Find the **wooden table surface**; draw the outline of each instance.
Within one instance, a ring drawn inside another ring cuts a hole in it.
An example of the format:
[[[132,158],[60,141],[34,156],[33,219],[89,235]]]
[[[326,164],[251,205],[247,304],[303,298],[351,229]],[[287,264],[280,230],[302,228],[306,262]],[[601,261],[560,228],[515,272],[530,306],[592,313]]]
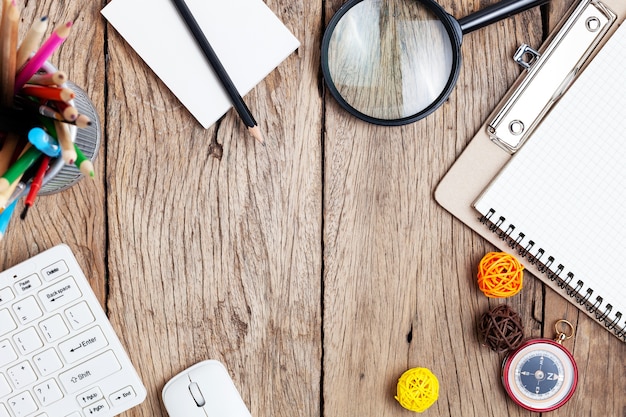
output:
[[[481,346],[476,327],[478,316],[502,301],[487,299],[477,288],[475,277],[478,262],[492,247],[433,200],[435,186],[521,71],[510,56],[522,42],[538,47],[574,0],[557,0],[465,36],[463,66],[456,90],[444,106],[425,120],[403,127],[379,127],[362,122],[343,111],[327,92],[320,72],[320,44],[325,25],[343,0],[267,0],[267,4],[301,41],[302,46],[245,97],[267,139],[263,148],[251,138],[233,110],[209,130],[204,130],[99,13],[106,1],[23,1],[23,22],[48,14],[52,25],[76,17],[72,36],[51,59],[88,93],[102,117],[103,144],[96,162],[97,176],[59,194],[41,198],[25,220],[14,219],[1,245],[0,264],[4,269],[62,241],[74,250],[147,388],[148,399],[125,416],[166,416],[160,393],[167,379],[196,362],[213,357],[225,363],[253,417],[306,416],[410,416],[394,399],[397,378],[410,367],[427,367],[440,379],[439,399],[424,416],[531,416],[507,398],[500,381],[501,355]],[[625,345],[534,277],[528,275],[523,292],[505,301],[522,316],[527,335],[552,337],[553,322],[564,317],[576,325],[577,337],[566,343],[578,362],[580,377],[577,391],[570,402],[550,416],[626,416]],[[496,0],[445,0],[440,2],[455,17],[462,17]],[[210,154],[217,142],[224,149],[221,161]]]

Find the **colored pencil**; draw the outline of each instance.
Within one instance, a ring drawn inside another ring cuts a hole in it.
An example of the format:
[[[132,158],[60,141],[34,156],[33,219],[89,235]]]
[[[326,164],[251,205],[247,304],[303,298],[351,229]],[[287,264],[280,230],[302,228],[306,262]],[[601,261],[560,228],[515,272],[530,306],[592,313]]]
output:
[[[232,80],[222,64],[184,0],[173,0],[174,5],[185,22],[191,33],[202,50],[206,58],[228,94],[234,107],[254,138],[262,144],[264,144],[264,140],[256,121],[236,88]]]
[[[63,114],[52,108],[48,106],[40,104],[37,102],[25,97],[17,95],[19,96],[15,96],[14,101],[16,107],[23,110],[27,110],[35,112],[40,115],[49,118],[59,120],[65,120]]]
[[[53,85],[60,86],[67,81],[67,74],[63,71],[58,71],[51,73],[36,73],[28,80],[27,84],[48,85]]]
[[[68,125],[64,123],[57,120],[53,120],[56,132],[56,137],[61,147],[62,151],[61,155],[63,160],[68,164],[73,164],[77,157],[73,142],[71,138],[71,133]]]
[[[19,135],[12,133],[8,133],[5,138],[4,142],[0,151],[0,173],[4,174],[9,167],[13,159],[13,155],[17,147],[19,139]]]
[[[3,14],[0,22],[0,105],[7,107],[12,105],[13,101],[16,66],[16,56],[18,37],[18,24],[20,13],[15,1],[8,0],[4,0],[3,7]]]
[[[62,101],[67,102],[75,98],[75,93],[69,88],[63,87],[49,86],[30,84],[26,84],[21,88],[20,93],[37,98],[48,100]]]
[[[7,228],[14,211],[17,201],[18,200],[14,200],[0,215],[0,240],[2,240],[6,234]]]
[[[31,54],[36,51],[47,29],[48,23],[48,19],[46,15],[39,20],[36,21],[29,29],[23,40],[21,42],[17,51],[16,62],[17,69],[20,69],[26,62]]]
[[[19,179],[28,168],[34,164],[37,159],[42,155],[40,151],[33,147],[29,147],[20,157],[16,162],[12,164],[0,178],[0,193],[8,189],[15,181]]]
[[[63,101],[53,101],[48,104],[56,109],[60,113],[62,114],[64,120],[69,121],[75,121],[79,115],[78,110],[74,106],[67,102]]]
[[[79,169],[83,175],[93,178],[95,174],[94,168],[92,163],[84,154],[78,146],[75,143],[74,145],[77,155],[77,157],[74,163]]]
[[[15,82],[15,92],[17,93],[32,76],[37,73],[44,63],[57,49],[65,40],[69,34],[72,26],[72,22],[68,22],[57,27],[30,59],[26,63],[21,70],[18,71]]]

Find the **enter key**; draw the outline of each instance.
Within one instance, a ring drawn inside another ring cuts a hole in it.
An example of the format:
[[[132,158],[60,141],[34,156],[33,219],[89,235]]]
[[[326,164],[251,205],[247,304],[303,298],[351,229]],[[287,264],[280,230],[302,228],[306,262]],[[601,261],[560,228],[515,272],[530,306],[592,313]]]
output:
[[[99,326],[95,326],[64,342],[59,345],[59,350],[67,363],[72,363],[100,350],[108,345],[108,342]]]

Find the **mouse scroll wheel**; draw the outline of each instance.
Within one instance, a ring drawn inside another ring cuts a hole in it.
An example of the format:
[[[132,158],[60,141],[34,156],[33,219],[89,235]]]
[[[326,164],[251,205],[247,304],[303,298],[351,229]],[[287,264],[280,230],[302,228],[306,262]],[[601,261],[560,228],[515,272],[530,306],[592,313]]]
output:
[[[205,400],[197,383],[195,382],[191,382],[188,388],[192,396],[198,407],[203,407],[205,404]]]

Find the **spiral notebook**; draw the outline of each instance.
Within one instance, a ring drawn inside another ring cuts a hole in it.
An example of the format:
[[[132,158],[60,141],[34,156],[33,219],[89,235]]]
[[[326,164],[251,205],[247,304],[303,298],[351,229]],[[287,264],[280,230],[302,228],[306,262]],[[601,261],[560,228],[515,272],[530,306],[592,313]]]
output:
[[[626,254],[626,25],[622,25],[615,32],[521,148],[504,166],[473,204],[485,223],[529,262],[538,264],[541,272],[588,311],[623,338],[626,326],[621,314],[626,312],[626,281],[620,262]]]

